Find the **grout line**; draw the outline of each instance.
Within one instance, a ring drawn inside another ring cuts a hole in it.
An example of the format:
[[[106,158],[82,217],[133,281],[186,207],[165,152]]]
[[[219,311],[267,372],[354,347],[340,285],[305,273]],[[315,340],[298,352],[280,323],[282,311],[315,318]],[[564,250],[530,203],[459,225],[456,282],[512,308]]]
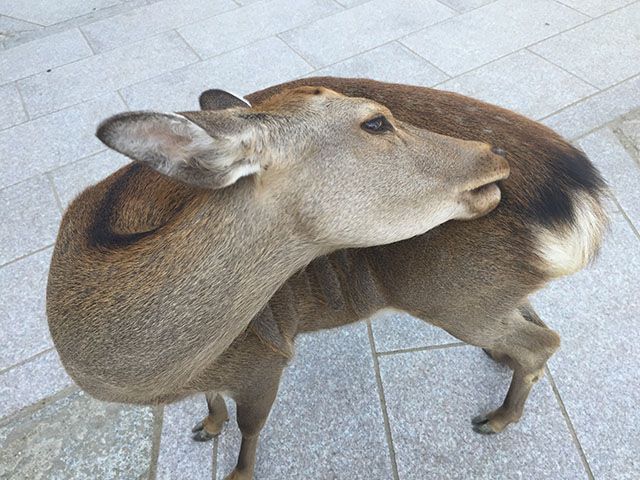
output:
[[[419,352],[424,351],[428,351],[460,347],[467,346],[467,344],[463,342],[453,342],[450,343],[420,347],[416,347],[404,349],[400,349],[380,352],[375,352],[379,356],[385,356],[399,354]]]
[[[44,28],[46,28],[49,26],[27,20],[21,19],[17,17],[12,16],[2,12],[2,16],[6,17],[18,22],[22,22],[30,24],[36,26]]]
[[[551,0],[553,1],[557,4],[561,6],[569,9],[579,14],[589,17],[590,18],[589,22],[590,21],[597,17],[594,17],[573,7],[562,2],[562,0]]]
[[[92,44],[89,40],[85,33],[79,25],[78,27],[76,27],[79,31],[82,37],[83,37],[89,48],[92,52],[94,56],[100,52],[97,52]]]
[[[586,472],[589,480],[594,480],[594,476],[583,449],[580,443],[576,432],[567,410],[563,401],[561,398],[559,391],[548,366],[545,366],[545,370],[546,374],[555,396],[557,402],[560,408],[568,429],[572,437],[574,443]]]
[[[278,33],[273,36],[278,39],[282,42],[306,63],[312,70],[305,75],[308,75],[324,67],[318,67],[307,58],[293,46],[287,42],[284,38],[280,37],[281,33]]]
[[[3,369],[0,369],[0,376],[10,371],[34,360],[40,356],[45,354],[55,349],[54,347],[50,347],[37,353],[27,358],[22,360],[17,363]]]
[[[119,89],[115,91],[125,106],[127,110],[131,108],[122,93],[121,89]]]
[[[447,77],[447,80],[442,81],[446,81],[452,78],[452,76],[430,61],[413,50],[412,48],[405,44],[400,42],[401,41],[393,40],[397,43],[403,48],[407,50],[418,57],[420,59],[424,61],[440,72],[446,77]]]
[[[212,462],[211,466],[212,472],[212,480],[217,480],[217,461],[220,435],[217,435],[213,440],[212,457]]]
[[[5,263],[0,265],[0,269],[10,265],[26,258],[30,256],[41,252],[49,248],[54,246],[54,242],[50,244],[46,245],[30,252],[28,253],[15,258]]]
[[[640,233],[624,209],[619,202],[617,198],[612,191],[610,195],[611,200],[615,203],[619,210],[622,214],[627,222],[634,233],[638,238],[640,241]]]
[[[189,64],[192,65],[196,63],[202,62],[204,59],[183,36],[178,30],[178,28],[183,28],[181,27],[177,27],[173,29],[168,31],[174,32],[178,37],[187,47],[199,60],[199,62],[196,62]]]
[[[587,80],[573,73],[562,66],[543,56],[532,50],[528,47],[524,47],[526,51],[544,61],[554,66],[568,74],[574,78],[594,88],[597,91],[592,93],[600,92],[602,88],[593,84]]]
[[[8,424],[11,423],[17,419],[24,417],[31,414],[56,401],[69,396],[74,393],[80,391],[80,388],[75,384],[58,391],[53,394],[39,400],[35,403],[27,406],[5,417],[0,420],[0,427],[3,427]]]
[[[48,172],[44,174],[44,176],[47,180],[50,186],[56,202],[57,206],[59,208],[61,215],[65,211],[61,200],[52,177],[49,172]]]
[[[11,125],[9,128],[25,123],[29,122],[31,119],[31,115],[30,115],[25,102],[23,94],[21,90],[18,85],[18,79],[13,82],[15,90],[17,91],[20,102],[26,117],[26,120],[15,125]]]
[[[394,480],[399,480],[399,476],[398,471],[395,451],[387,409],[386,401],[380,372],[378,358],[376,354],[375,342],[370,320],[366,320],[367,328],[376,381],[380,404],[382,412],[385,434],[387,442],[393,477]]]
[[[159,456],[164,414],[164,406],[160,405],[154,407],[153,416],[153,422],[152,445],[149,474],[148,480],[155,480],[157,476],[157,463]]]

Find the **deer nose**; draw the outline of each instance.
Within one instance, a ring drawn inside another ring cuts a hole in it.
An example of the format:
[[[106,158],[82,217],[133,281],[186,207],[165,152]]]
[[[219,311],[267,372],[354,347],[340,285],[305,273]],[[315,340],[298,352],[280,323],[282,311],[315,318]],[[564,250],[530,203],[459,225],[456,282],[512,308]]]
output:
[[[495,154],[503,157],[506,156],[506,151],[503,149],[499,147],[494,146],[491,148],[491,152]]]

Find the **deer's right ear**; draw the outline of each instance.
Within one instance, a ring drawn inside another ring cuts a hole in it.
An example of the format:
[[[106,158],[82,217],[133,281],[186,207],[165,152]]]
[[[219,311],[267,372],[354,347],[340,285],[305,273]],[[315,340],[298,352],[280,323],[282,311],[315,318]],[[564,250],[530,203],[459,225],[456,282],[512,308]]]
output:
[[[230,93],[223,90],[215,89],[209,89],[200,94],[199,99],[200,108],[203,110],[222,110],[235,107],[250,108],[251,106],[247,101]]]
[[[232,184],[242,177],[252,175],[260,171],[264,140],[260,129],[250,122],[237,119],[224,113],[207,113],[207,118],[211,123],[213,115],[219,127],[211,131],[219,131],[213,136],[199,125],[182,115],[156,112],[126,112],[109,118],[100,124],[96,135],[107,146],[133,159],[147,164],[159,172],[187,184],[212,189],[222,188]]]

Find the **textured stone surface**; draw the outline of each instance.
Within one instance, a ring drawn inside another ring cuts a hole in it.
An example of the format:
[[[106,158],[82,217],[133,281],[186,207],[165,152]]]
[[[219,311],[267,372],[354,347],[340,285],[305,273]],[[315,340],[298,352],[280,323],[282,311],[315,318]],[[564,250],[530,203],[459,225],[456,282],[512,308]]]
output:
[[[376,351],[382,352],[439,345],[458,342],[460,341],[443,330],[433,326],[420,319],[413,317],[408,314],[399,312],[385,312],[380,314],[371,320],[372,330],[374,335]]]
[[[26,22],[9,17],[0,15],[0,49],[7,44],[11,42],[11,40],[23,34],[27,34],[39,31],[43,27],[29,22]]]
[[[344,328],[298,337],[296,359],[284,374],[278,397],[267,423],[261,434],[257,458],[256,477],[264,480],[288,478],[383,479],[392,478],[383,424],[366,325],[361,322]],[[235,465],[240,443],[240,435],[234,422],[229,422],[219,439],[218,458],[218,478],[222,478],[232,470]],[[236,415],[230,408],[230,419]]]
[[[424,86],[430,86],[446,80],[448,76],[402,45],[396,42],[392,42],[333,65],[313,72],[312,76],[321,76],[360,77],[396,83],[403,83]]]
[[[106,150],[97,154],[54,170],[50,174],[63,207],[66,208],[73,199],[87,187],[94,184],[103,179],[126,164],[130,163],[130,159],[112,150]]]
[[[635,2],[637,0],[558,0],[562,3],[573,8],[593,17],[596,17],[624,6]]]
[[[78,29],[71,29],[20,45],[0,52],[0,84],[22,78],[67,64],[92,55],[91,49]]]
[[[434,0],[426,0],[419,2],[412,0],[398,0],[394,2],[383,0],[373,0],[332,16],[314,22],[282,34],[281,37],[315,66],[320,67],[342,60],[392,40],[449,17],[452,13],[451,9]],[[324,41],[315,41],[320,37]]]
[[[475,9],[493,2],[497,0],[438,0],[447,5],[459,12],[462,12]]]
[[[241,95],[303,75],[311,70],[308,64],[278,38],[269,38],[212,59],[123,89],[122,94],[131,109],[198,110],[198,97],[203,91],[212,88],[226,89],[237,95]],[[166,91],[176,92],[168,96]],[[248,70],[254,73],[247,76]],[[269,51],[269,55],[265,55],[264,51]]]
[[[0,0],[0,14],[6,15],[38,24],[43,25],[51,25],[90,13],[93,11],[111,6],[121,2],[123,0],[57,0],[54,2],[15,0]]]
[[[104,149],[104,145],[94,136],[98,123],[109,115],[126,109],[118,94],[112,93],[91,101],[21,124],[0,132],[0,188],[13,184],[37,174],[47,171]]]
[[[74,63],[19,81],[19,88],[21,89],[28,113],[33,116],[39,116],[84,101],[91,99],[106,93],[197,61],[197,57],[175,32],[167,32],[124,47],[108,51]],[[70,83],[74,88],[69,88]]]
[[[18,90],[14,84],[7,84],[0,87],[0,110],[2,114],[0,117],[0,130],[25,121],[27,117],[22,104]]]
[[[151,452],[152,412],[150,408],[130,406],[99,402],[81,393],[77,393],[48,405],[36,413],[16,420],[0,429],[0,478],[59,479],[81,478],[102,479],[147,479]]]
[[[7,368],[38,353],[51,346],[51,342],[45,316],[45,291],[49,264],[52,249],[47,249],[0,269],[0,292],[2,292],[2,302],[0,302],[0,346],[0,370]]]
[[[519,0],[499,0],[485,6],[425,29],[401,40],[403,43],[450,75],[457,75],[520,49],[526,46],[586,21],[587,17],[569,8],[550,0],[523,1]]]
[[[0,190],[0,223],[3,227],[0,231],[0,266],[16,258],[53,243],[56,235],[59,221],[61,217],[50,185],[46,178],[40,176],[25,182]]]
[[[640,4],[636,3],[626,7],[531,47],[534,51],[599,88],[605,88],[640,73]],[[584,45],[598,45],[596,49],[584,49]]]
[[[245,7],[228,12],[207,20],[181,28],[179,32],[198,54],[205,58],[209,58],[268,37],[333,13],[340,11],[340,7],[330,0],[273,0],[266,2],[259,2],[250,4]]]
[[[193,426],[207,415],[207,406],[203,395],[199,395],[165,407],[164,410],[161,440],[157,468],[157,480],[170,480],[180,478],[196,480],[211,480],[212,476],[213,450],[214,442],[196,442],[191,439],[191,430]]]
[[[60,363],[57,353],[53,351],[49,351],[27,362],[0,373],[0,397],[2,401],[0,405],[0,419],[13,414],[48,397],[73,384],[72,380],[68,377]]]
[[[548,381],[544,379],[533,388],[523,419],[500,434],[487,436],[472,431],[470,420],[475,415],[489,411],[500,405],[508,389],[511,373],[506,367],[496,365],[479,349],[469,347],[446,349],[389,355],[380,358],[380,367],[400,478],[421,480],[428,478],[474,479],[517,478],[555,479],[562,478],[586,478],[586,475]]]
[[[555,282],[536,296],[534,304],[542,318],[562,335],[562,347],[550,361],[550,368],[586,456],[596,478],[635,479],[640,471],[640,438],[637,434],[637,427],[640,423],[640,389],[636,388],[640,383],[640,346],[636,334],[640,317],[640,283],[637,276],[640,271],[640,242],[623,217],[613,214],[611,231],[606,240],[603,251],[594,266],[571,277]]]
[[[640,162],[640,110],[631,117],[624,121],[616,128],[616,132],[622,136],[622,140],[626,145],[632,155],[635,156],[636,160]]]
[[[514,110],[531,118],[538,119],[556,111],[586,96],[595,93],[596,89],[528,51],[519,51],[440,85],[440,89],[453,91],[477,98]]]
[[[92,23],[82,28],[94,50],[100,52],[132,43],[155,34],[191,23],[201,21],[205,18],[214,16],[225,11],[237,8],[237,4],[230,0],[193,0],[187,3],[182,0],[165,0]]]

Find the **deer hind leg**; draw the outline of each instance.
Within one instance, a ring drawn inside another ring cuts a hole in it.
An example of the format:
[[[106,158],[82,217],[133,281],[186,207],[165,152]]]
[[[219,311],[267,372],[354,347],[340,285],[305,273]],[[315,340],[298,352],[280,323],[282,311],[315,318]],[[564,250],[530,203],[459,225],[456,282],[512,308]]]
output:
[[[206,399],[209,413],[207,417],[196,424],[192,430],[193,433],[192,438],[196,441],[207,441],[212,439],[221,433],[224,424],[229,418],[225,402],[221,395],[216,392],[206,392]]]

